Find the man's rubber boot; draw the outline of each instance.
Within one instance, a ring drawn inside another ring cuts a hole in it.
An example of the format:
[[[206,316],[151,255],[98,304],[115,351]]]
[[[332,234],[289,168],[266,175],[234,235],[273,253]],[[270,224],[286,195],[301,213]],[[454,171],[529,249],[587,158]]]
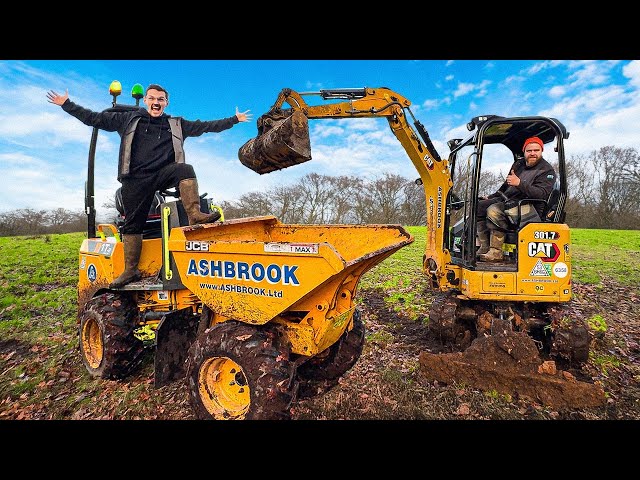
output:
[[[125,271],[109,285],[109,288],[120,288],[129,283],[141,279],[142,275],[141,271],[138,269],[138,265],[140,258],[142,246],[142,234],[123,234],[124,253],[125,261]]]
[[[212,223],[221,218],[220,212],[216,211],[209,214],[205,213],[200,210],[200,199],[198,191],[198,184],[196,178],[180,180],[179,186],[180,196],[184,208],[188,217],[189,225],[208,223]]]
[[[490,247],[490,243],[489,232],[485,221],[478,221],[476,226],[478,239],[480,243],[480,247],[476,253],[477,256],[488,253]]]
[[[505,232],[495,230],[491,230],[490,247],[489,251],[485,254],[479,256],[479,260],[487,262],[495,262],[504,260],[504,255],[502,249],[506,236]]]

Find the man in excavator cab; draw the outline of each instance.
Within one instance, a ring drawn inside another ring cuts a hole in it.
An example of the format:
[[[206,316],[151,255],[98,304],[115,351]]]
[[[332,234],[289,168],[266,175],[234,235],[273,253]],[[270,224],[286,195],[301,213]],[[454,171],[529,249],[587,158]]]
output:
[[[503,261],[504,257],[502,249],[506,235],[512,224],[520,228],[531,222],[540,222],[543,215],[543,211],[556,181],[556,173],[552,165],[543,158],[542,153],[544,148],[543,141],[537,137],[530,137],[524,143],[523,149],[524,157],[515,160],[505,181],[496,192],[478,201],[477,216],[477,233],[480,246],[477,255],[479,260],[489,262]]]

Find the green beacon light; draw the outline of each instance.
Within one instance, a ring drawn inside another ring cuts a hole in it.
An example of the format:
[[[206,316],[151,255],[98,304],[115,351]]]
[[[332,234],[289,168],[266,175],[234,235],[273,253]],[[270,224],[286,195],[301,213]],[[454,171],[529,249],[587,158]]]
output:
[[[143,99],[144,93],[144,89],[142,85],[138,83],[136,83],[132,88],[131,92],[131,96],[136,100],[136,106],[139,106],[139,102],[142,97]]]
[[[113,106],[115,106],[117,102],[116,98],[122,93],[122,86],[120,82],[116,80],[115,80],[113,81],[112,81],[109,87],[109,92],[113,97]]]

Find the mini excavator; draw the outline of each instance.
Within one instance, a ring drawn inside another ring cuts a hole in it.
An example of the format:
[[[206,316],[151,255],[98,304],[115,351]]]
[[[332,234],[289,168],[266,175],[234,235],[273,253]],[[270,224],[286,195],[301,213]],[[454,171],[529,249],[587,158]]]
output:
[[[570,134],[558,119],[539,116],[508,117],[488,115],[474,117],[467,123],[468,137],[448,140],[449,156],[443,159],[436,150],[424,125],[413,116],[408,99],[386,87],[366,88],[326,89],[313,92],[297,92],[289,88],[282,89],[270,110],[257,119],[258,135],[245,143],[238,151],[239,162],[260,175],[312,160],[309,120],[338,119],[385,118],[419,174],[416,183],[423,185],[425,194],[427,238],[422,264],[434,293],[428,324],[429,330],[455,350],[444,354],[420,353],[420,367],[427,379],[447,383],[454,381],[509,393],[519,393],[553,405],[591,406],[602,404],[605,395],[599,386],[588,382],[578,382],[567,370],[582,367],[589,359],[590,334],[584,319],[571,317],[571,230],[564,221],[567,196],[567,173],[564,145]],[[492,192],[486,184],[486,172],[499,158],[506,167],[522,157],[524,141],[532,136],[542,139],[546,152],[553,151],[557,178],[553,190],[547,199],[521,199],[517,206],[539,204],[541,221],[519,225],[520,213],[506,234],[501,261],[483,262],[477,257],[476,214],[479,197]],[[323,102],[314,106],[304,99],[311,96],[320,97]]]

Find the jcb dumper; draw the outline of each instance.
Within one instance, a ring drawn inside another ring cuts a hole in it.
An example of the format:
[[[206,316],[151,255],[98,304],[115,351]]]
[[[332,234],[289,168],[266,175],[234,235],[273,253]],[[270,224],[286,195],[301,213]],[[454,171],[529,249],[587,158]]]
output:
[[[356,363],[363,349],[365,330],[356,302],[359,279],[365,272],[415,239],[399,225],[285,225],[272,216],[225,220],[210,224],[189,226],[177,192],[158,192],[145,229],[139,267],[145,278],[115,290],[108,286],[124,269],[124,251],[119,232],[120,220],[96,226],[93,204],[93,173],[98,131],[94,129],[90,148],[86,203],[89,221],[87,236],[79,251],[78,317],[80,353],[90,375],[110,379],[125,378],[139,362],[146,345],[155,351],[155,386],[178,380],[187,381],[194,412],[199,419],[288,419],[295,400],[323,393],[338,383],[338,379]],[[115,83],[110,90],[114,98],[112,110],[138,107],[116,104],[120,84]],[[139,100],[141,87],[135,86],[132,95]],[[202,199],[203,208],[211,208],[210,200]]]
[[[434,147],[424,126],[413,116],[408,99],[386,87],[353,89],[332,89],[300,93],[288,88],[282,89],[271,109],[257,119],[258,135],[244,144],[238,152],[240,162],[260,175],[310,161],[312,157],[308,121],[319,119],[385,118],[416,169],[425,192],[427,237],[422,263],[436,295],[429,316],[428,327],[434,335],[455,348],[456,353],[439,355],[423,352],[420,356],[422,371],[428,379],[448,383],[454,381],[509,393],[526,393],[547,404],[561,404],[571,397],[574,406],[588,406],[603,403],[605,397],[601,388],[588,382],[577,383],[559,367],[578,368],[588,361],[590,337],[584,318],[574,318],[570,307],[572,254],[570,228],[564,223],[567,182],[564,143],[570,134],[559,120],[542,116],[506,117],[491,115],[474,117],[467,125],[469,137],[449,140],[449,158],[441,158]],[[538,137],[544,144],[545,158],[557,166],[556,184],[546,199],[524,198],[513,204],[519,213],[505,233],[501,257],[487,261],[477,254],[477,206],[480,198],[494,192],[499,185],[487,185],[487,172],[524,159],[523,146],[529,137]],[[538,221],[521,222],[522,214],[533,207],[540,212]],[[308,104],[304,97],[321,97],[319,105]]]

